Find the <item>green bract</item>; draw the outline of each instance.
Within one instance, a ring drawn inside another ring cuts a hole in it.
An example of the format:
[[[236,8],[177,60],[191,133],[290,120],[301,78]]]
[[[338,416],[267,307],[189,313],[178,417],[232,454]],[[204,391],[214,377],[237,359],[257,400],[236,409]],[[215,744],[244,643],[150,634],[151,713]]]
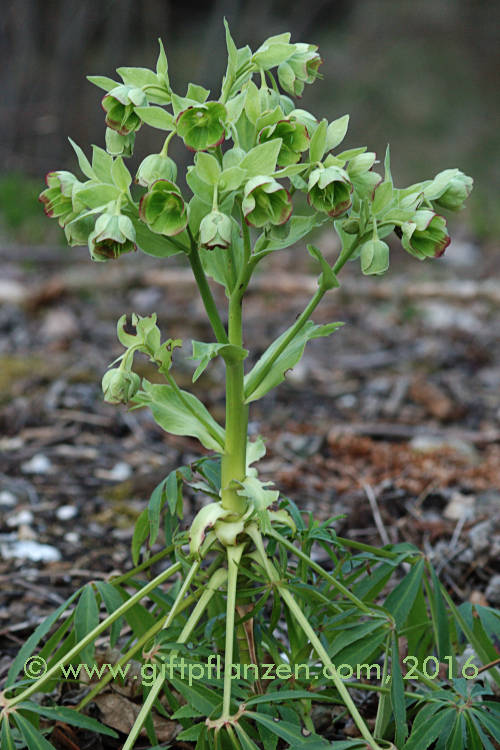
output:
[[[175,236],[184,230],[188,222],[187,209],[178,187],[169,180],[161,179],[153,183],[147,193],[141,198],[139,212],[141,218],[153,232],[169,236]]]
[[[346,213],[351,205],[351,195],[353,188],[346,171],[338,167],[332,166],[326,168],[321,166],[310,173],[308,185],[308,201],[316,210],[324,212],[333,217],[338,217]]]
[[[123,215],[104,213],[97,220],[93,231],[88,238],[88,243],[91,256],[93,260],[100,261],[105,261],[118,258],[122,254],[135,250],[137,245],[135,243],[136,235],[134,227],[129,217]]]
[[[204,150],[218,146],[223,142],[225,135],[225,128],[226,110],[223,104],[213,101],[209,101],[189,108],[179,114],[177,121],[177,133],[183,139],[186,146],[193,151]]]
[[[243,214],[246,222],[256,227],[262,227],[268,224],[281,225],[289,219],[293,209],[289,193],[281,184],[272,178],[261,175],[257,175],[248,182],[245,186],[242,205]]]
[[[278,138],[282,138],[282,144],[278,155],[277,162],[278,166],[284,167],[296,163],[300,160],[302,152],[308,149],[309,145],[309,138],[305,125],[290,119],[285,119],[264,127],[260,132],[258,136],[259,142],[264,142]]]
[[[464,206],[465,201],[471,192],[473,184],[473,179],[457,169],[446,170],[441,173],[425,188],[424,193],[425,197],[433,202],[436,207],[442,208],[453,211],[461,210]]]
[[[322,63],[320,56],[316,52],[318,46],[305,44],[295,44],[296,52],[287,60],[281,63],[278,68],[278,77],[280,84],[284,90],[294,96],[301,96],[305,83],[313,83],[319,75],[318,71],[319,67]]]

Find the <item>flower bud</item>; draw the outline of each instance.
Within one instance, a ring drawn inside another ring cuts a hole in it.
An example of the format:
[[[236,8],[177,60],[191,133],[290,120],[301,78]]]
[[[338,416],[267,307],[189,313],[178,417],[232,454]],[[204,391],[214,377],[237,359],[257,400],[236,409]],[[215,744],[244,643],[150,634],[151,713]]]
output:
[[[351,195],[353,188],[346,171],[336,166],[324,167],[322,166],[312,171],[309,177],[308,190],[308,201],[316,210],[324,212],[333,217],[338,217],[345,213],[351,205]]]
[[[409,253],[422,260],[428,257],[440,257],[445,251],[451,240],[447,232],[446,221],[443,217],[425,209],[416,210],[413,220],[402,225],[402,245]]]
[[[322,64],[322,60],[316,51],[317,49],[316,45],[311,45],[299,43],[295,45],[296,51],[290,58],[280,64],[278,68],[278,77],[281,87],[287,92],[294,96],[301,97],[305,83],[313,83],[319,75],[318,68]]]
[[[169,236],[175,236],[184,230],[188,222],[188,216],[187,209],[178,187],[172,181],[161,179],[153,183],[146,194],[141,199],[139,209],[139,216],[153,232]]]
[[[341,228],[345,233],[350,234],[357,234],[360,228],[360,224],[358,219],[350,218],[342,222]]]
[[[88,237],[88,244],[91,258],[96,261],[105,261],[118,258],[121,255],[136,249],[135,238],[135,229],[130,218],[125,215],[104,213],[97,219],[94,230]]]
[[[126,403],[131,400],[140,388],[141,379],[136,373],[118,368],[113,368],[105,373],[102,379],[102,388],[104,395],[104,400],[109,403],[115,404]]]
[[[451,179],[448,185],[438,198],[433,200],[434,204],[438,207],[452,211],[458,211],[464,209],[464,203],[472,191],[473,183],[472,178],[459,171],[457,175]]]
[[[200,244],[210,250],[217,247],[224,248],[228,248],[231,243],[231,233],[232,227],[230,217],[225,214],[218,211],[214,210],[203,218],[200,224]]]
[[[175,182],[177,175],[177,167],[174,161],[166,155],[158,154],[150,154],[142,161],[139,167],[135,178],[135,182],[143,186],[148,187],[157,180],[163,179],[171,182]]]
[[[364,275],[379,275],[384,273],[389,268],[389,246],[384,242],[378,239],[373,239],[366,242],[362,245],[360,254],[361,258],[361,268]]]
[[[179,114],[177,121],[177,133],[183,140],[187,148],[192,151],[205,150],[218,146],[223,142],[225,135],[226,108],[221,102],[209,101],[188,108]]]
[[[245,186],[242,207],[245,220],[248,224],[257,227],[262,227],[268,224],[280,225],[285,223],[291,215],[293,208],[290,196],[287,190],[271,177],[259,175],[250,180]]]
[[[278,166],[283,167],[297,163],[301,157],[301,152],[305,151],[309,146],[309,139],[306,126],[296,121],[285,119],[266,126],[259,132],[258,141],[262,143],[273,139],[282,138],[282,145],[279,152],[277,160]]]

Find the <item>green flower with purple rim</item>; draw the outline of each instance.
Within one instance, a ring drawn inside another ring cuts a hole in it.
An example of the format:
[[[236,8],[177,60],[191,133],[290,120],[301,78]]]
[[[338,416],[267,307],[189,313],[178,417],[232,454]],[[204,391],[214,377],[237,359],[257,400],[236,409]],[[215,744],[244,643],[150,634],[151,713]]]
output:
[[[210,250],[217,248],[217,247],[225,249],[229,247],[231,243],[232,226],[230,217],[218,210],[214,210],[206,215],[201,222],[199,230],[200,234],[200,242],[202,246]]]
[[[192,151],[201,151],[216,147],[224,141],[225,133],[226,107],[219,102],[209,101],[188,108],[180,113],[177,119],[177,133],[183,140],[187,148]]]
[[[127,135],[138,130],[142,126],[142,121],[139,116],[135,113],[134,106],[142,106],[147,105],[147,99],[141,88],[133,88],[123,85],[119,85],[106,94],[103,98],[101,104],[106,114],[105,122],[108,127],[122,135]]]
[[[309,148],[309,137],[305,125],[290,119],[284,119],[272,124],[268,125],[262,128],[258,135],[258,141],[262,143],[271,140],[278,138],[282,138],[282,145],[279,152],[277,160],[278,166],[283,167],[299,162],[301,157],[301,153]]]
[[[47,189],[41,192],[39,196],[39,200],[43,205],[43,210],[48,217],[57,218],[60,225],[62,228],[73,212],[73,208],[72,195],[74,186],[81,184],[73,174],[67,171],[55,171],[47,173],[46,178]]]
[[[146,156],[139,166],[135,179],[136,183],[145,187],[148,187],[156,181],[160,179],[167,180],[171,182],[175,182],[177,175],[177,167],[174,161],[166,155],[159,153]]]
[[[346,171],[337,166],[331,166],[327,167],[319,167],[313,170],[309,176],[308,189],[308,202],[317,210],[325,213],[334,218],[343,215],[350,207],[352,202],[351,195],[353,188]]]
[[[118,258],[121,255],[136,250],[136,246],[135,242],[136,236],[135,229],[130,218],[121,214],[111,213],[103,213],[97,220],[93,231],[88,238],[88,244],[91,257],[94,261],[105,261]]]
[[[168,180],[160,179],[153,183],[146,194],[142,196],[139,207],[139,216],[147,225],[151,231],[168,236],[175,236],[186,228],[188,221],[188,215],[187,208],[177,185]]]
[[[246,183],[242,205],[243,214],[247,224],[260,228],[267,224],[280,225],[285,223],[289,218],[293,209],[290,194],[281,184],[271,177],[262,175],[257,175]]]
[[[451,241],[447,231],[447,224],[445,218],[429,210],[421,209],[416,211],[413,220],[402,225],[400,230],[396,229],[396,233],[400,236],[404,249],[416,257],[422,260],[428,257],[438,257],[442,256]]]

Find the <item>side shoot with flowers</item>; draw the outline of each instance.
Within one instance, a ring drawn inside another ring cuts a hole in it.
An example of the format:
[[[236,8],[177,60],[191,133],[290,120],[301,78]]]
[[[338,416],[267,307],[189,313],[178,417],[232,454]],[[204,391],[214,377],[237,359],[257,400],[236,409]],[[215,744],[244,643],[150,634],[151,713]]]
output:
[[[3,738],[30,733],[18,709],[26,707],[48,716],[28,698],[52,683],[62,665],[91,656],[94,639],[111,626],[115,644],[125,617],[135,635],[123,644],[120,664],[135,659],[155,665],[197,643],[223,651],[226,668],[221,687],[211,678],[199,690],[161,675],[144,690],[142,707],[123,748],[130,750],[144,726],[153,746],[157,740],[150,713],[162,695],[184,728],[178,739],[195,742],[197,750],[216,747],[275,748],[279,737],[290,747],[333,747],[316,735],[311,712],[313,695],[344,704],[362,738],[341,742],[342,748],[426,748],[438,738],[462,735],[473,749],[492,731],[492,718],[478,686],[472,700],[462,684],[441,686],[428,679],[411,692],[398,667],[401,635],[418,654],[453,654],[454,667],[463,632],[484,664],[491,655],[485,613],[478,610],[482,633],[463,616],[439,583],[429,562],[411,545],[380,549],[339,539],[329,524],[306,523],[294,504],[259,476],[256,462],[265,454],[264,440],[248,438],[249,406],[283,381],[286,371],[298,363],[309,340],[331,335],[342,323],[316,325],[310,318],[325,294],[339,286],[338,275],[347,261],[359,261],[363,275],[381,275],[389,269],[389,235],[395,235],[408,253],[421,260],[442,256],[450,241],[442,211],[461,209],[472,188],[472,179],[457,169],[447,169],[433,178],[401,189],[393,183],[388,150],[382,168],[367,147],[341,149],[349,121],[347,114],[330,122],[298,107],[294,100],[319,77],[320,58],[315,45],[291,42],[289,32],[268,38],[254,53],[248,46],[237,48],[226,25],[228,63],[219,96],[192,82],[183,96],[171,88],[163,43],[155,69],[119,67],[120,81],[94,75],[88,79],[104,91],[105,149],[93,145],[91,161],[73,141],[83,179],[65,171],[50,172],[41,198],[46,214],[57,219],[70,245],[87,244],[93,261],[111,262],[136,249],[162,259],[183,253],[191,266],[213,333],[212,341],[193,341],[194,382],[216,356],[224,359],[226,375],[226,422],[220,425],[196,395],[180,388],[175,377],[175,351],[183,342],[174,338],[163,339],[155,316],[132,316],[129,330],[125,313],[118,322],[117,333],[124,350],[102,379],[104,397],[109,403],[149,408],[155,421],[169,434],[193,436],[211,455],[172,473],[156,488],[134,531],[134,571],[105,583],[90,584],[81,591],[74,620],[86,614],[87,627],[58,651],[52,638],[48,673],[30,684],[16,683],[21,662],[14,663],[3,699]],[[301,242],[318,226],[338,234],[341,250],[332,266],[315,245],[306,245],[318,268],[318,289],[304,310],[251,367],[246,366],[249,338],[243,328],[244,297],[254,272],[269,255]],[[360,644],[349,653],[352,660],[382,659],[385,666],[375,722],[370,727],[335,666],[342,642]],[[279,664],[284,651],[287,663],[306,662],[329,669],[330,679],[313,682],[298,679],[278,690],[231,679],[229,666],[271,657]],[[166,132],[163,148],[130,170],[125,161],[133,155],[135,138],[144,125]],[[206,502],[186,531],[179,530],[184,483],[206,496]],[[177,166],[167,152],[172,138],[180,138],[193,156],[186,173],[187,192],[177,184]],[[140,378],[133,368],[136,353],[146,355],[164,378],[162,385]],[[131,612],[148,593],[155,603],[141,633]],[[158,540],[161,514],[165,517],[165,547],[139,564],[140,549]],[[386,581],[403,561],[411,571],[379,605]],[[165,557],[172,564],[150,582],[137,583],[136,576]],[[319,542],[332,558],[331,574],[311,559],[311,548]],[[219,311],[207,278],[224,287],[228,308]],[[79,704],[82,709],[110,681],[105,676]],[[425,711],[435,716],[432,730],[420,718]],[[133,581],[138,593],[130,595],[121,584]],[[109,615],[99,623],[98,610],[101,603]],[[176,576],[166,599],[163,584]],[[50,625],[30,643],[33,650]],[[500,674],[492,667],[493,680],[500,686]],[[93,721],[73,711],[83,724]],[[173,690],[188,702],[182,707]]]

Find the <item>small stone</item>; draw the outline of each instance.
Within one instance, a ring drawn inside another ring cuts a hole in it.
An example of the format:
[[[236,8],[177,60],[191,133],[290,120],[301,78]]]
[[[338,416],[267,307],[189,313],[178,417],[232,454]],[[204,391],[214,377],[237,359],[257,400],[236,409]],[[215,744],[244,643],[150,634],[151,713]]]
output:
[[[9,516],[8,516],[6,520],[8,527],[13,528],[18,527],[22,525],[28,525],[32,523],[34,519],[32,512],[28,510],[22,510],[17,513]]]
[[[500,605],[500,574],[495,574],[491,579],[485,592],[485,596],[488,601],[493,605]]]
[[[15,506],[17,502],[17,498],[14,494],[7,490],[2,490],[4,491],[0,491],[0,507],[6,508]]]
[[[9,544],[1,545],[0,550],[1,556],[5,559],[19,558],[39,562],[53,562],[61,560],[61,553],[54,547],[31,540],[19,540]]]
[[[486,520],[474,526],[469,532],[469,539],[474,552],[478,553],[483,552],[490,547],[493,528],[493,522],[490,520]]]
[[[443,512],[444,517],[453,520],[458,520],[462,518],[471,518],[474,513],[475,497],[470,495],[464,495],[459,492],[454,492],[451,498]]]
[[[467,457],[472,461],[476,460],[478,455],[473,445],[457,438],[447,438],[431,435],[422,434],[414,436],[409,444],[412,449],[418,452],[425,453],[433,453],[445,449],[450,449]]]
[[[132,469],[127,463],[123,462],[118,462],[107,474],[106,478],[112,481],[124,481],[130,477],[132,473]]]
[[[21,468],[24,473],[35,474],[48,474],[52,469],[52,464],[48,457],[43,454],[35,454],[29,461],[25,462],[21,465]]]
[[[39,332],[42,339],[46,341],[67,340],[73,338],[79,334],[79,325],[76,317],[71,310],[64,308],[57,308],[49,311],[46,315]]]
[[[78,514],[78,510],[73,506],[69,505],[65,505],[58,508],[56,512],[56,516],[59,520],[64,521],[69,520],[73,518]]]
[[[64,535],[64,539],[67,543],[72,544],[76,544],[80,541],[80,537],[78,533],[74,532],[68,532],[68,533]]]

